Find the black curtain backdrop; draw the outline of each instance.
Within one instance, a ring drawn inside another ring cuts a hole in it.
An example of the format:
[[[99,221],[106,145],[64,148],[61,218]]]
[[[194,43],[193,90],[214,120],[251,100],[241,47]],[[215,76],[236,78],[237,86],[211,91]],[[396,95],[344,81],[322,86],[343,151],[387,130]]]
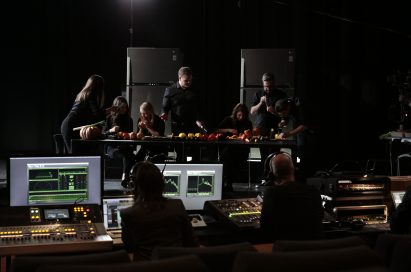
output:
[[[388,108],[397,98],[397,94],[387,81],[387,77],[399,68],[403,71],[411,67],[410,27],[409,4],[405,1],[388,2],[362,1],[321,1],[285,0],[281,1],[255,0],[133,0],[133,12],[130,14],[130,0],[90,0],[84,1],[62,0],[21,1],[7,1],[1,9],[10,16],[1,17],[1,76],[0,87],[2,126],[0,137],[0,152],[3,157],[10,153],[37,152],[54,152],[52,135],[59,132],[61,122],[71,107],[75,96],[90,75],[96,73],[105,77],[107,85],[107,105],[126,88],[126,49],[130,44],[130,15],[133,19],[133,47],[179,47],[183,51],[185,64],[193,68],[196,80],[201,89],[202,111],[206,114],[208,127],[212,128],[227,115],[239,100],[240,66],[240,48],[296,48],[296,94],[320,110],[321,127],[320,131],[321,147],[318,151],[318,167],[329,167],[338,162],[352,159],[385,158],[385,142],[378,139],[379,135],[398,126],[388,118]]]

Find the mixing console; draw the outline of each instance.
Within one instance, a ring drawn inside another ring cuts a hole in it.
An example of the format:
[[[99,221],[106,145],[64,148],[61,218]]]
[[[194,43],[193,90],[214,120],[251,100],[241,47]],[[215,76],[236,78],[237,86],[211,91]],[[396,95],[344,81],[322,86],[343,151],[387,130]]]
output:
[[[204,210],[210,214],[218,219],[228,222],[233,225],[238,229],[255,228],[260,228],[260,219],[262,203],[255,198],[247,198],[245,199],[230,199],[210,201],[206,201],[204,206]]]
[[[89,205],[85,206],[77,205],[65,205],[67,206],[39,207],[10,207],[1,209],[2,219],[0,226],[0,256],[27,254],[51,253],[66,252],[87,251],[110,250],[112,246],[112,240],[106,232],[101,217],[98,205]]]

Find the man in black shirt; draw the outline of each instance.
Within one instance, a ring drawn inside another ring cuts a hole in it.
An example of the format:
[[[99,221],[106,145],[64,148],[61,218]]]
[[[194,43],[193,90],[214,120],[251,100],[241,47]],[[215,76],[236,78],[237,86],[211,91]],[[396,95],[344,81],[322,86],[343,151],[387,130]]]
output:
[[[261,229],[270,241],[281,240],[307,240],[320,239],[324,237],[322,222],[324,212],[320,193],[315,187],[295,181],[294,165],[291,156],[286,153],[275,153],[270,160],[270,179],[275,184],[264,191],[263,203],[260,221],[261,223]]]
[[[162,113],[160,117],[164,120],[168,120],[168,114],[171,110],[171,129],[173,134],[177,135],[182,132],[187,133],[194,133],[198,131],[198,128],[196,122],[199,116],[199,101],[198,96],[192,86],[192,70],[188,67],[181,67],[178,72],[178,83],[166,88],[164,94],[162,104]]]
[[[275,79],[273,74],[268,73],[264,73],[262,77],[263,89],[256,92],[253,98],[253,102],[252,106],[250,110],[251,115],[256,115],[256,119],[254,127],[259,128],[261,135],[265,136],[269,136],[271,128],[277,129],[278,125],[281,120],[279,117],[274,114],[274,107],[275,103],[279,100],[287,97],[286,93],[279,89],[275,88]]]
[[[199,131],[199,126],[203,128],[203,122],[199,120],[199,98],[192,86],[192,78],[193,80],[192,70],[188,67],[181,67],[178,72],[178,82],[167,88],[165,90],[162,103],[162,113],[159,117],[165,121],[168,119],[168,114],[171,110],[171,130],[174,135],[178,135],[181,133],[195,133]],[[192,157],[192,161],[198,161],[200,158],[200,149],[192,146],[188,146],[185,151],[186,154]],[[187,159],[182,157],[182,150],[181,146],[176,146],[177,160],[181,162],[185,161]]]
[[[254,95],[252,105],[250,109],[250,114],[256,116],[254,127],[260,131],[260,135],[265,136],[270,136],[271,129],[278,130],[278,125],[282,119],[274,114],[274,106],[276,102],[280,99],[286,98],[287,94],[281,90],[277,89],[275,86],[275,78],[273,74],[269,73],[264,73],[262,77],[263,89],[258,91]],[[265,147],[261,147],[260,150],[261,158],[261,162],[264,162],[269,154],[278,151],[271,148]]]

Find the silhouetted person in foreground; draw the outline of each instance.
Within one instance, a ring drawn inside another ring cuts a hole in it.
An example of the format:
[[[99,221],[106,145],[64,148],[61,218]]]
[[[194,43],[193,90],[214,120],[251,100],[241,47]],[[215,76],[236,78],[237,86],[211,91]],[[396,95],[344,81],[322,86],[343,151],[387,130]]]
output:
[[[157,166],[150,162],[146,161],[137,163],[132,167],[130,175],[133,189],[135,202],[133,206],[120,211],[122,230],[122,239],[126,250],[130,253],[134,253],[134,260],[143,260],[150,259],[153,248],[160,246],[168,246],[172,247],[183,246],[198,246],[198,242],[194,235],[192,227],[183,203],[180,199],[170,199],[163,197],[164,183],[164,179],[163,175]]]
[[[268,157],[270,172],[269,177],[273,184],[273,186],[267,188],[264,193],[261,217],[261,229],[270,241],[281,240],[305,240],[322,239],[324,236],[322,221],[324,213],[320,192],[312,186],[295,181],[295,171],[292,159],[290,155],[286,153],[274,153]]]

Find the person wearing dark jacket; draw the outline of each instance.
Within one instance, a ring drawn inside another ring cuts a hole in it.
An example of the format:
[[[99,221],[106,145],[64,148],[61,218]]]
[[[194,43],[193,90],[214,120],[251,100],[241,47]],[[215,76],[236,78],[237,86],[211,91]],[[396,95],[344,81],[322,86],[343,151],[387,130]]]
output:
[[[159,116],[164,120],[168,120],[168,113],[171,112],[171,129],[173,134],[177,135],[182,132],[187,133],[199,131],[196,122],[199,121],[199,100],[198,95],[192,86],[192,70],[188,67],[181,67],[178,72],[178,82],[170,87],[165,88],[162,104],[162,114]]]
[[[262,209],[260,221],[261,225],[261,229],[270,241],[280,240],[312,240],[325,238],[322,223],[324,212],[320,192],[314,187],[300,182],[296,182],[293,162],[291,156],[286,153],[275,153],[269,158],[270,178],[274,185],[266,188],[264,192]]]
[[[180,199],[170,199],[163,197],[164,183],[164,178],[159,168],[150,161],[136,163],[131,170],[131,180],[133,184],[135,201],[133,206],[120,211],[122,230],[122,239],[126,250],[130,253],[134,254],[134,260],[145,260],[150,259],[153,249],[160,246],[179,247],[193,247],[199,245],[192,228],[189,218],[182,202]]]
[[[167,121],[169,112],[171,112],[171,132],[176,136],[182,133],[195,133],[201,130],[201,132],[205,132],[204,123],[200,119],[200,103],[198,94],[192,86],[193,77],[191,68],[187,67],[181,67],[178,72],[178,82],[169,87],[166,88],[163,96],[162,107],[162,114],[159,116],[165,121]],[[200,149],[192,146],[187,146],[186,153],[191,155],[193,161],[199,160]],[[186,158],[181,157],[182,152],[180,145],[177,149],[177,161],[184,162]]]
[[[232,191],[233,189],[232,184],[235,177],[235,173],[238,172],[238,167],[242,165],[247,161],[249,153],[249,146],[226,146],[222,151],[222,159],[224,166],[224,191]],[[218,126],[215,132],[223,134],[226,136],[238,135],[245,132],[247,130],[252,131],[253,129],[252,123],[249,118],[249,112],[247,106],[244,104],[238,103],[233,109],[231,115],[224,118]]]
[[[255,115],[255,119],[254,126],[260,132],[261,136],[270,137],[271,132],[273,129],[275,133],[279,129],[278,125],[282,119],[274,113],[274,104],[279,100],[287,97],[287,94],[283,91],[277,88],[275,84],[275,76],[270,73],[264,73],[262,76],[262,82],[263,88],[255,93],[253,97],[252,104],[250,110],[250,115]],[[271,147],[260,147],[261,161],[264,162],[268,155],[278,150]]]
[[[76,139],[80,138],[79,131],[73,131],[74,128],[95,123],[100,121],[104,121],[106,112],[113,110],[110,108],[105,110],[103,109],[105,96],[104,93],[104,79],[98,75],[91,75],[88,79],[84,87],[77,95],[73,105],[68,115],[66,116],[61,125],[61,131],[68,153],[71,153],[71,139]]]
[[[121,96],[117,96],[113,101],[112,107],[117,109],[112,112],[106,117],[106,122],[103,128],[103,132],[107,134],[111,134],[121,132],[125,132],[129,133],[133,131],[133,120],[130,115],[130,112],[127,100]],[[107,155],[112,159],[121,159],[123,163],[123,172],[121,180],[123,187],[126,187],[129,177],[129,173],[132,166],[135,160],[133,152],[133,147],[129,145],[107,145]]]

